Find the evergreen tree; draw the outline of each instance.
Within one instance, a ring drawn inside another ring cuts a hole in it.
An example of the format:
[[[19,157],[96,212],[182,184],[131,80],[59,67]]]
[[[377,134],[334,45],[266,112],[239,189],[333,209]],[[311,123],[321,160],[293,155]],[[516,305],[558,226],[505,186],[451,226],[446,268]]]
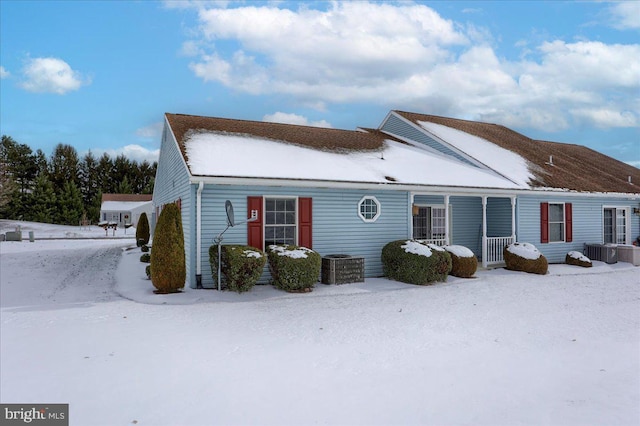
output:
[[[113,172],[114,168],[113,162],[108,154],[104,153],[100,158],[98,162],[97,170],[98,182],[98,186],[99,190],[103,193],[112,193],[116,192],[116,185],[114,176]]]
[[[153,247],[151,251],[151,281],[156,288],[158,293],[172,293],[180,291],[184,286],[186,278],[186,271],[184,241],[184,237],[180,210],[176,204],[169,204],[164,207],[161,213],[155,229]]]
[[[31,195],[31,210],[28,216],[28,220],[45,223],[53,223],[56,218],[57,199],[52,184],[46,175],[40,175],[36,180],[35,186],[32,194]]]
[[[98,162],[91,152],[90,150],[83,158],[79,167],[79,174],[80,188],[82,195],[84,207],[90,219],[91,219],[91,215],[89,211],[96,195],[100,190],[99,185],[98,168],[97,170]]]
[[[150,237],[150,230],[147,215],[144,211],[140,216],[140,217],[136,226],[136,241],[139,247],[140,246],[148,244]]]
[[[95,223],[101,221],[100,214],[101,207],[102,201],[102,192],[98,190],[98,192],[91,201],[89,205],[85,207],[86,211],[87,218],[91,223]]]
[[[121,182],[118,185],[117,189],[117,193],[122,194],[132,194],[133,192],[127,176],[125,175]]]
[[[58,199],[58,212],[59,214],[56,222],[58,223],[70,225],[78,225],[80,222],[84,213],[82,197],[80,191],[74,182],[68,181],[63,186],[63,190]]]
[[[49,175],[55,191],[58,193],[63,190],[65,183],[70,182],[74,183],[77,187],[79,183],[79,160],[77,152],[74,147],[64,144],[58,144],[55,148],[49,163]]]

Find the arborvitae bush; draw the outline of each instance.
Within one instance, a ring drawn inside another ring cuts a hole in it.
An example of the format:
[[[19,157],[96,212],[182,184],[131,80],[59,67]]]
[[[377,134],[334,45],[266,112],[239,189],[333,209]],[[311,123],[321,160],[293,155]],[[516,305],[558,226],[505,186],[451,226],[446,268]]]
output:
[[[221,273],[224,278],[224,282],[229,290],[235,291],[239,293],[249,291],[256,283],[262,274],[267,258],[264,252],[253,247],[241,245],[223,245],[221,252]],[[215,283],[218,281],[218,246],[214,245],[209,248],[210,263],[212,270],[212,276]]]
[[[140,262],[146,263],[150,263],[151,259],[151,257],[149,253],[143,253],[140,258]]]
[[[140,217],[137,224],[136,231],[136,240],[138,246],[142,246],[148,244],[150,237],[150,231],[149,224],[147,216],[145,212],[143,212]]]
[[[446,281],[448,274],[452,267],[451,256],[442,248],[415,240],[398,240],[388,243],[383,247],[381,257],[384,275],[392,279],[403,282],[413,284],[424,285],[439,281]]]
[[[470,278],[475,274],[478,264],[477,258],[471,250],[462,246],[445,246],[444,248],[451,255],[452,267],[450,275],[463,278]]]
[[[528,243],[520,243],[516,242],[506,246],[503,250],[503,254],[506,265],[506,269],[531,273],[539,274],[543,275],[547,273],[548,267],[547,259],[538,251],[536,247]]]
[[[184,237],[180,211],[176,204],[168,204],[163,209],[158,220],[155,231],[153,249],[151,252],[151,279],[153,284],[156,288],[158,293],[171,293],[180,291],[184,286],[186,278],[185,252],[184,245]]]
[[[316,252],[310,249],[303,247],[291,245],[272,245],[267,248],[269,267],[272,277],[274,286],[280,289],[290,292],[304,292],[311,291],[318,279],[320,274],[321,262],[321,256]]]

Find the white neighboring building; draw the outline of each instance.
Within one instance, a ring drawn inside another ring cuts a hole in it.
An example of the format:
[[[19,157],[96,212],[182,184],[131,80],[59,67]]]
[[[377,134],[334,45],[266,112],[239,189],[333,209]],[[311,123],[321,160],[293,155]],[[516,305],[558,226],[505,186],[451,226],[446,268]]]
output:
[[[103,194],[100,215],[100,222],[116,222],[120,228],[127,224],[131,224],[136,227],[141,214],[145,212],[151,225],[152,214],[153,210],[151,194]]]

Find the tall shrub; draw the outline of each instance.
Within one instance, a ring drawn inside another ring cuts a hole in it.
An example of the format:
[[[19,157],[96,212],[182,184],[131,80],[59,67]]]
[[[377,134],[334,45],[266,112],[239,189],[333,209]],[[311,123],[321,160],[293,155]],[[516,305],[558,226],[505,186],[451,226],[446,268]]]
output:
[[[143,212],[140,217],[137,224],[136,233],[136,238],[137,244],[140,248],[140,246],[148,244],[150,236],[149,222],[147,217],[146,212]]]
[[[176,204],[170,204],[165,206],[161,213],[157,223],[154,238],[153,250],[151,252],[151,281],[156,288],[158,293],[171,293],[180,291],[184,286],[186,275],[184,240],[180,211]]]

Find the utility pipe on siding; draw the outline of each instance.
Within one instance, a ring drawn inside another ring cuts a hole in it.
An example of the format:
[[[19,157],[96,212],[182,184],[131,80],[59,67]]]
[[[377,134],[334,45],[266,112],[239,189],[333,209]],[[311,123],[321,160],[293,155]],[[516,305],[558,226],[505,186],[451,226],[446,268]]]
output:
[[[198,185],[196,201],[196,287],[201,290],[202,286],[201,263],[201,233],[202,221],[201,219],[202,215],[201,208],[202,204],[201,200],[201,196],[204,186],[204,182],[200,181]]]

